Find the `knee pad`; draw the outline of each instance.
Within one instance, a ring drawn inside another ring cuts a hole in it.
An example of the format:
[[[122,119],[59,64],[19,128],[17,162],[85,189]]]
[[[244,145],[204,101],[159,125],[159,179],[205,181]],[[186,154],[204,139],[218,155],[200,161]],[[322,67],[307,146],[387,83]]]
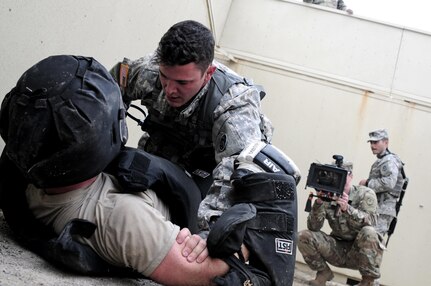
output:
[[[232,182],[233,187],[232,196],[234,206],[227,210],[212,227],[207,240],[208,247],[211,256],[220,257],[225,257],[239,251],[242,243],[250,250],[249,265],[268,274],[273,285],[280,286],[292,285],[295,263],[296,249],[297,213],[296,182],[292,176],[284,174],[268,173],[253,173],[236,178]]]
[[[245,203],[251,203],[256,209],[256,217],[248,222],[244,238],[244,244],[250,251],[250,265],[255,267],[269,274],[273,285],[278,286],[292,285],[296,258],[297,209],[296,182],[295,178],[291,175],[275,173],[256,173],[244,176],[231,182],[234,188],[232,194],[234,201]]]

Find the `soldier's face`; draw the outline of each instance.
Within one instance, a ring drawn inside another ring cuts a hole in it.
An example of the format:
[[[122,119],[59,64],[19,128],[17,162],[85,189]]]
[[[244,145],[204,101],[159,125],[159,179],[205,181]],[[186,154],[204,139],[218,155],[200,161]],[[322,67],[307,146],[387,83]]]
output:
[[[374,155],[378,155],[382,153],[387,149],[388,145],[388,140],[386,139],[381,139],[383,140],[375,141],[370,141],[370,145],[372,152]]]
[[[182,106],[191,100],[210,79],[215,70],[215,66],[210,65],[204,73],[199,68],[195,63],[188,63],[190,64],[172,66],[160,65],[159,69],[160,79],[167,101],[169,105],[176,108]]]

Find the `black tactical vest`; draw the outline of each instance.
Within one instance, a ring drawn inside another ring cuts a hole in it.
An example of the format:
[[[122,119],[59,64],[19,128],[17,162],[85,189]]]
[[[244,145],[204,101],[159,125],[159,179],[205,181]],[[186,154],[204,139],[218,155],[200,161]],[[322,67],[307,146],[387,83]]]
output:
[[[214,121],[214,110],[219,104],[222,97],[229,89],[234,84],[241,83],[250,86],[251,84],[244,78],[217,69],[210,80],[209,88],[205,96],[201,100],[199,106],[186,122],[178,122],[176,119],[177,114],[162,114],[150,106],[148,106],[148,115],[141,129],[147,132],[150,136],[145,145],[144,150],[148,152],[162,157],[180,165],[190,172],[197,170],[203,170],[209,173],[216,167],[215,156],[215,152],[212,139],[212,129]]]

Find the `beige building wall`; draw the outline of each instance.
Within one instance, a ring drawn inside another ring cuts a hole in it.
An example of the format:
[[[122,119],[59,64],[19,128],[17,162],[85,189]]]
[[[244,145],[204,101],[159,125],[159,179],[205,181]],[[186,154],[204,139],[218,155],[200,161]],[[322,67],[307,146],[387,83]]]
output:
[[[428,182],[427,173],[431,155],[428,146],[431,142],[431,108],[431,35],[354,16],[297,1],[263,0],[166,0],[150,1],[128,0],[111,1],[2,0],[0,4],[0,100],[15,84],[19,76],[29,67],[43,58],[55,54],[78,54],[92,56],[108,67],[125,57],[136,58],[154,50],[160,37],[173,23],[185,19],[196,19],[214,29],[218,46],[217,57],[242,74],[265,86],[268,93],[262,103],[265,112],[275,125],[274,144],[286,152],[300,167],[303,177],[298,189],[299,229],[304,228],[307,213],[303,211],[308,193],[313,190],[304,188],[309,165],[314,162],[328,163],[334,154],[341,154],[355,163],[354,174],[356,182],[367,176],[371,165],[375,160],[366,141],[368,130],[384,127],[390,131],[390,150],[402,156],[410,182],[400,215],[398,225],[383,259],[381,285],[427,285],[427,257],[431,256],[431,241],[428,237],[431,233],[431,193],[427,191]],[[358,277],[358,272],[336,268],[338,281],[345,281],[345,276]],[[135,146],[141,131],[130,121],[131,133],[129,145]],[[0,139],[0,151],[5,144]],[[303,260],[298,251],[298,262]]]

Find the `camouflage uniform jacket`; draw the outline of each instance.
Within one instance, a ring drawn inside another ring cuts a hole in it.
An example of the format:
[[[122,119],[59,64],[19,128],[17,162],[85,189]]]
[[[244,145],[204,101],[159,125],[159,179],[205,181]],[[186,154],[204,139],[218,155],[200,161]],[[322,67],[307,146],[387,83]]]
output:
[[[343,0],[303,0],[303,2],[308,3],[310,3],[323,6],[332,8],[345,11],[347,8]]]
[[[324,202],[320,204],[315,201],[311,210],[307,218],[307,226],[310,231],[319,231],[323,226],[325,220],[326,218],[332,231],[330,235],[340,239],[350,241],[354,240],[361,229],[365,226],[375,226],[377,219],[377,199],[375,193],[370,188],[363,186],[352,186],[349,195],[349,205],[346,212],[341,212],[338,218],[335,214],[336,209],[333,202]]]
[[[237,154],[250,143],[260,140],[271,141],[273,129],[271,122],[261,111],[260,94],[255,87],[237,82],[231,86],[227,92],[222,95],[219,103],[209,115],[213,117],[212,132],[205,138],[198,138],[198,141],[209,141],[213,151],[216,167],[213,186],[208,193],[209,198],[203,205],[200,210],[202,225],[207,226],[205,221],[215,214],[219,215],[230,205],[224,193],[230,190],[229,180],[232,168],[230,165],[233,160],[222,160]],[[141,99],[141,103],[146,107],[150,116],[155,116],[163,122],[167,131],[174,135],[179,133],[177,129],[188,130],[188,135],[192,136],[199,133],[195,122],[199,116],[199,112],[203,107],[206,97],[214,95],[207,92],[211,90],[212,78],[198,93],[184,109],[177,109],[170,107],[167,102],[159,78],[159,68],[154,59],[153,53],[134,61],[125,59],[129,66],[129,73],[127,86],[123,92],[123,98],[126,104],[134,100]],[[234,72],[218,62],[212,62],[220,72],[237,75]],[[110,71],[113,76],[118,79],[119,63]],[[169,144],[178,138],[172,138],[159,143],[159,147],[164,144]],[[227,186],[220,194],[220,188],[214,186]],[[175,163],[176,158],[171,158],[163,156]],[[194,148],[197,144],[191,144],[189,148]],[[147,150],[151,153],[160,154]],[[202,157],[200,161],[205,161]]]
[[[387,150],[381,155],[377,156],[378,159],[372,165],[367,183],[367,186],[375,191],[377,195],[379,206],[378,213],[388,215],[395,217],[396,213],[395,207],[397,199],[400,195],[404,181],[401,170],[403,164],[400,158]]]

